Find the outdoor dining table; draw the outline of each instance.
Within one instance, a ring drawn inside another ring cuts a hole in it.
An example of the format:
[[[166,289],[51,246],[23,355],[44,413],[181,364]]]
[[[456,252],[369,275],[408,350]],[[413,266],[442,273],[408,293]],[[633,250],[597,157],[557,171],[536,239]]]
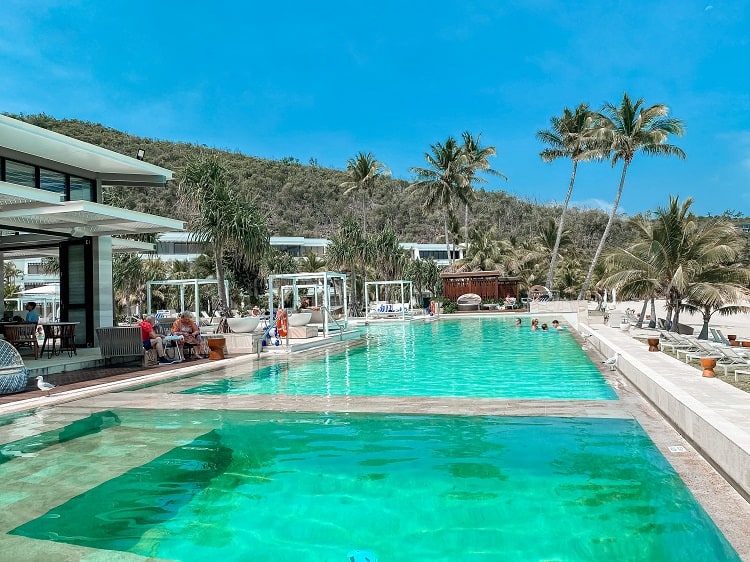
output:
[[[67,351],[69,356],[77,355],[75,340],[75,329],[79,322],[49,322],[42,325],[44,335],[44,339],[41,350],[42,356],[49,343],[48,356],[50,358],[55,355],[60,355],[63,351]]]

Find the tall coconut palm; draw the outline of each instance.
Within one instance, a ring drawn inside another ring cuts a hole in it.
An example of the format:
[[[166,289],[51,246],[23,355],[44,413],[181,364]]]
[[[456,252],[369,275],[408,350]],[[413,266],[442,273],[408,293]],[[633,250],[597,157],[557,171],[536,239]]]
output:
[[[463,143],[462,149],[466,157],[466,175],[469,186],[468,200],[465,204],[464,238],[468,238],[469,234],[468,213],[471,201],[475,200],[474,183],[487,183],[485,178],[477,176],[477,172],[481,172],[492,175],[501,177],[507,180],[507,176],[496,170],[492,169],[488,159],[496,155],[496,149],[492,146],[481,147],[481,133],[474,137],[469,131],[462,133]]]
[[[362,232],[367,233],[367,198],[370,194],[377,178],[383,176],[388,176],[392,173],[370,153],[359,152],[355,157],[347,160],[346,171],[352,180],[341,183],[341,187],[346,188],[345,195],[357,190],[361,191],[362,195]]]
[[[233,180],[223,161],[215,154],[202,154],[189,160],[183,171],[179,189],[180,202],[187,213],[188,223],[195,240],[207,242],[212,246],[214,252],[216,275],[218,287],[224,287],[225,283],[224,259],[230,251],[234,259],[245,259],[256,263],[260,262],[270,247],[270,239],[266,218],[255,204],[245,199],[233,187]],[[219,291],[220,308],[224,314],[228,314],[228,303],[224,291]]]
[[[563,115],[559,117],[551,117],[551,129],[537,131],[536,135],[539,140],[550,146],[540,153],[540,157],[547,163],[562,158],[570,158],[573,164],[568,188],[557,228],[557,234],[551,256],[549,269],[546,280],[546,286],[552,290],[558,254],[564,230],[565,219],[569,203],[573,190],[576,177],[578,163],[589,149],[592,141],[591,132],[595,122],[594,114],[589,108],[588,104],[581,103],[573,112],[567,108],[563,108]]]
[[[600,122],[596,140],[598,144],[591,149],[588,157],[598,157],[611,156],[611,162],[613,167],[621,160],[623,165],[618,189],[608,221],[579,294],[579,300],[583,300],[589,288],[594,269],[603,249],[615,218],[628,169],[636,153],[641,152],[647,155],[685,157],[684,151],[678,147],[667,143],[670,134],[682,136],[684,132],[684,125],[680,120],[668,117],[669,111],[667,105],[659,104],[644,108],[644,99],[638,99],[634,104],[626,92],[619,106],[608,103],[594,118]]]
[[[469,201],[471,187],[467,175],[467,157],[462,148],[453,137],[449,137],[444,143],[438,143],[431,146],[431,152],[424,155],[428,164],[427,168],[414,167],[409,170],[417,175],[417,180],[408,187],[423,197],[423,209],[428,211],[438,207],[443,214],[446,249],[451,263],[452,261],[449,233],[449,221],[456,199],[465,204]]]

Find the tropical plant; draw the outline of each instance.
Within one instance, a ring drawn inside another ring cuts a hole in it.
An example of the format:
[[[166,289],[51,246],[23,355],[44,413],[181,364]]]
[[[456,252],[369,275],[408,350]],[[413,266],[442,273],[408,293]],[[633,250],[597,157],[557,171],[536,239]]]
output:
[[[570,158],[573,164],[568,188],[557,228],[556,239],[552,250],[549,269],[546,280],[546,286],[552,290],[558,254],[564,232],[565,220],[576,177],[578,162],[591,146],[591,132],[595,122],[594,113],[590,110],[588,105],[582,103],[573,111],[564,107],[562,117],[551,117],[551,129],[538,131],[536,136],[541,141],[550,146],[540,153],[541,158],[546,162],[551,162],[560,158]]]
[[[362,194],[362,232],[367,233],[367,198],[371,193],[374,185],[377,178],[383,176],[389,176],[391,172],[381,162],[377,161],[371,153],[360,152],[354,157],[347,161],[346,171],[351,179],[340,184],[346,189],[345,196],[358,189]]]
[[[681,205],[678,197],[671,197],[669,207],[656,209],[655,218],[637,217],[630,222],[640,232],[637,241],[627,248],[614,250],[607,258],[606,263],[611,275],[603,282],[607,286],[616,286],[621,295],[627,298],[633,296],[649,300],[659,296],[667,300],[667,318],[671,321],[673,331],[678,329],[680,310],[700,311],[703,315],[707,334],[707,323],[713,313],[720,311],[724,314],[736,313],[742,299],[747,297],[747,285],[750,281],[750,270],[738,263],[744,242],[738,229],[722,216],[701,220],[691,212],[692,198],[688,198]]]
[[[621,160],[623,165],[617,193],[604,231],[579,294],[579,300],[583,300],[589,288],[594,269],[603,249],[615,218],[628,169],[636,153],[641,152],[647,155],[685,157],[684,151],[678,147],[667,143],[670,134],[681,136],[684,132],[684,126],[680,120],[668,117],[669,110],[666,105],[658,104],[645,108],[643,99],[638,99],[634,104],[626,92],[619,106],[608,103],[594,118],[599,124],[596,134],[596,144],[585,154],[587,158],[599,158],[610,157],[613,168]]]
[[[417,175],[417,180],[408,187],[422,198],[422,206],[425,211],[430,211],[436,208],[443,214],[446,249],[452,263],[452,256],[449,235],[449,220],[454,211],[455,199],[465,204],[469,202],[471,187],[467,174],[467,156],[453,137],[449,137],[444,143],[438,143],[431,146],[431,152],[424,155],[428,164],[426,168],[414,167],[409,170]]]
[[[362,258],[366,251],[366,239],[359,224],[351,218],[347,218],[343,222],[337,233],[331,237],[327,256],[328,262],[331,267],[349,271],[351,275],[351,289],[350,314],[356,316],[361,309],[357,296],[357,264],[364,268],[366,264]]]
[[[504,268],[503,262],[507,253],[507,249],[500,240],[496,226],[488,227],[485,225],[479,225],[473,229],[470,237],[464,258],[456,262],[456,272],[484,271],[495,271]]]
[[[500,172],[492,169],[488,159],[496,155],[496,150],[494,146],[481,147],[481,133],[475,137],[467,131],[462,134],[463,141],[462,150],[466,157],[466,176],[469,186],[468,199],[465,205],[464,235],[467,239],[469,235],[469,228],[468,219],[470,202],[474,201],[476,197],[474,189],[474,183],[486,183],[487,179],[477,175],[477,171],[492,175],[501,177],[507,180],[506,176]]]
[[[182,172],[179,195],[180,203],[186,211],[190,229],[194,236],[195,240],[209,243],[213,247],[217,282],[219,287],[224,287],[225,273],[224,263],[225,253],[230,252],[234,259],[258,264],[268,251],[270,246],[268,228],[265,216],[254,203],[246,199],[233,187],[233,180],[223,161],[215,154],[204,154],[190,159]],[[219,291],[220,310],[228,315],[228,303],[223,291]]]
[[[423,302],[425,292],[429,291],[433,297],[441,292],[438,286],[440,280],[439,273],[439,269],[436,262],[432,258],[428,259],[410,258],[406,266],[405,273],[406,279],[411,280],[414,290],[418,295],[420,303]]]
[[[298,269],[303,272],[320,272],[325,270],[327,263],[325,256],[319,256],[312,251],[308,251],[299,261]]]

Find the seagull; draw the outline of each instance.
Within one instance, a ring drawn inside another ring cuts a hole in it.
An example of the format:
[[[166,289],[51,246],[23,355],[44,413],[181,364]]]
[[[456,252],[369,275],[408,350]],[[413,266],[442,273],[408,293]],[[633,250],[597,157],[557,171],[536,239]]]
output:
[[[610,370],[614,370],[617,365],[619,354],[620,353],[616,353],[615,355],[603,361],[603,363],[610,366]]]
[[[56,386],[52,384],[44,381],[43,376],[37,376],[36,378],[37,382],[37,386],[40,390],[45,391],[46,391],[48,396],[50,395],[50,391]]]

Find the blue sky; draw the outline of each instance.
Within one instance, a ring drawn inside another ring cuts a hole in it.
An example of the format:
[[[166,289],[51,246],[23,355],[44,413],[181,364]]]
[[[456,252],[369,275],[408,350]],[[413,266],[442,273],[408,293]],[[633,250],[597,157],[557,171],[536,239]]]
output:
[[[196,143],[268,158],[292,157],[340,169],[359,151],[370,151],[399,177],[410,179],[409,167],[422,165],[430,145],[467,130],[498,149],[492,165],[510,178],[507,182],[493,177],[487,186],[539,202],[562,201],[569,181],[570,162],[542,163],[535,134],[566,108],[585,101],[597,110],[605,102],[619,103],[625,91],[649,104],[664,103],[686,124],[686,136],[672,140],[687,153],[687,159],[636,157],[629,171],[620,208],[630,214],[666,205],[670,194],[694,197],[696,212],[716,214],[729,210],[750,214],[750,2],[549,1],[311,2],[84,1],[4,0],[0,22],[0,112],[48,115],[97,122],[139,136]],[[621,172],[601,163],[580,165],[573,201],[580,206],[610,208]]]

